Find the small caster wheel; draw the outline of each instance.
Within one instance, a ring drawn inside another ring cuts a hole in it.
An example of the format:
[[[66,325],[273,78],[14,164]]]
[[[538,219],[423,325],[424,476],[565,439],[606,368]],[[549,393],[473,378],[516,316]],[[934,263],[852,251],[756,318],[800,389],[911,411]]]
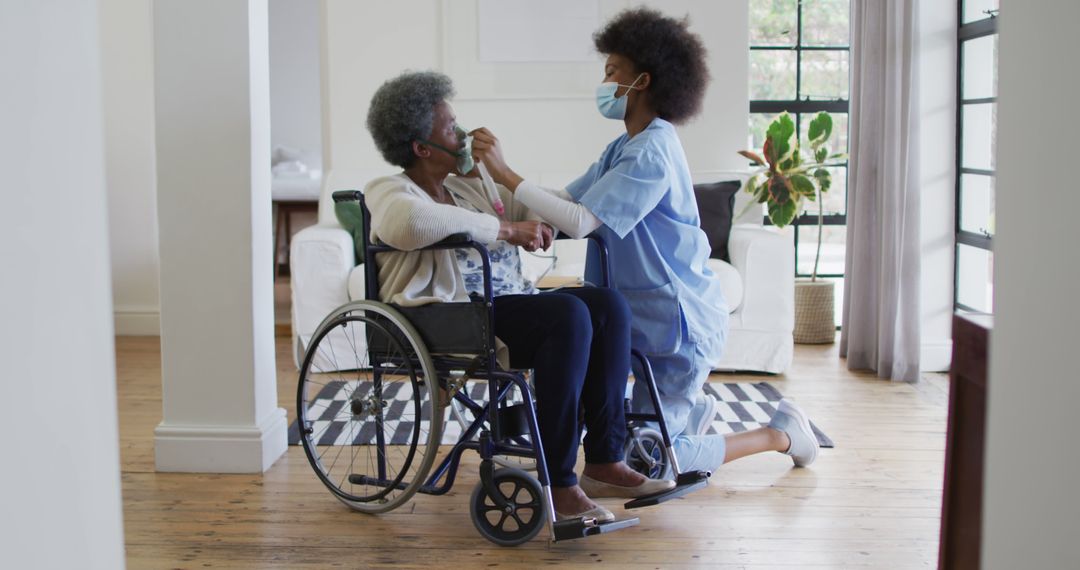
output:
[[[663,443],[663,438],[659,432],[650,428],[635,428],[626,443],[624,454],[626,464],[635,471],[651,479],[660,479],[666,477],[669,463],[667,456],[667,451]]]
[[[500,468],[493,472],[493,483],[504,501],[509,504],[503,508],[499,507],[488,493],[482,482],[478,483],[472,492],[470,504],[470,513],[473,524],[486,539],[501,546],[516,546],[531,540],[543,527],[547,517],[547,510],[542,489],[538,481],[526,472],[512,468]]]

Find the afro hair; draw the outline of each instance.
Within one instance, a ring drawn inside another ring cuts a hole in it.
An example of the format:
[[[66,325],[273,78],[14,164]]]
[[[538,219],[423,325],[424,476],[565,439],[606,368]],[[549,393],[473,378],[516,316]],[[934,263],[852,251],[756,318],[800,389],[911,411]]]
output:
[[[686,122],[700,111],[706,87],[710,78],[706,62],[707,53],[699,36],[688,30],[688,19],[673,19],[649,8],[636,8],[621,12],[602,29],[594,34],[595,47],[600,53],[608,55],[615,54],[628,58],[636,67],[636,71],[650,73],[651,81],[648,90],[652,104],[659,117],[676,124]]]

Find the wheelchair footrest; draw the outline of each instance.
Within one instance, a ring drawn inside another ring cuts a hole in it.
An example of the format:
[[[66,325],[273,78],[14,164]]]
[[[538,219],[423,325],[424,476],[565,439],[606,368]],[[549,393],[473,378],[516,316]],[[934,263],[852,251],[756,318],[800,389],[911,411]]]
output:
[[[559,541],[577,539],[595,535],[607,533],[638,525],[641,520],[636,517],[601,523],[591,519],[578,518],[554,522],[554,540]]]
[[[624,504],[624,509],[633,509],[656,505],[684,496],[707,486],[711,473],[707,471],[693,471],[679,474],[676,479],[676,486],[667,490],[634,499]]]

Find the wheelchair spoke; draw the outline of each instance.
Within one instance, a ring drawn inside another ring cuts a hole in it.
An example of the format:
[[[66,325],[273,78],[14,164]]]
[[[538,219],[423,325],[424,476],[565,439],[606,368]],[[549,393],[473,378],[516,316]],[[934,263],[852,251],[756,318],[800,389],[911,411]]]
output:
[[[384,512],[401,504],[417,491],[434,462],[441,426],[435,391],[439,387],[423,380],[437,377],[430,368],[430,361],[418,340],[413,337],[382,309],[373,310],[352,308],[330,320],[331,326],[318,330],[304,360],[298,392],[299,418],[309,431],[302,433],[302,442],[309,459],[323,483],[354,509],[370,512]]]

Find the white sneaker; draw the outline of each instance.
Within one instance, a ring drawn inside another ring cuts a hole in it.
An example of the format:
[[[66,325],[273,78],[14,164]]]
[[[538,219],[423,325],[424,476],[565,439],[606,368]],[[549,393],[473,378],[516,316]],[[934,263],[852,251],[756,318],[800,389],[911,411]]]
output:
[[[799,467],[810,465],[816,458],[819,445],[808,418],[804,411],[788,399],[781,399],[777,411],[772,418],[768,427],[784,432],[788,435],[790,442],[789,449],[783,453],[792,457],[794,464]]]
[[[714,397],[702,391],[697,397],[693,408],[691,409],[684,432],[687,435],[705,435],[710,427],[716,416],[719,403]]]

